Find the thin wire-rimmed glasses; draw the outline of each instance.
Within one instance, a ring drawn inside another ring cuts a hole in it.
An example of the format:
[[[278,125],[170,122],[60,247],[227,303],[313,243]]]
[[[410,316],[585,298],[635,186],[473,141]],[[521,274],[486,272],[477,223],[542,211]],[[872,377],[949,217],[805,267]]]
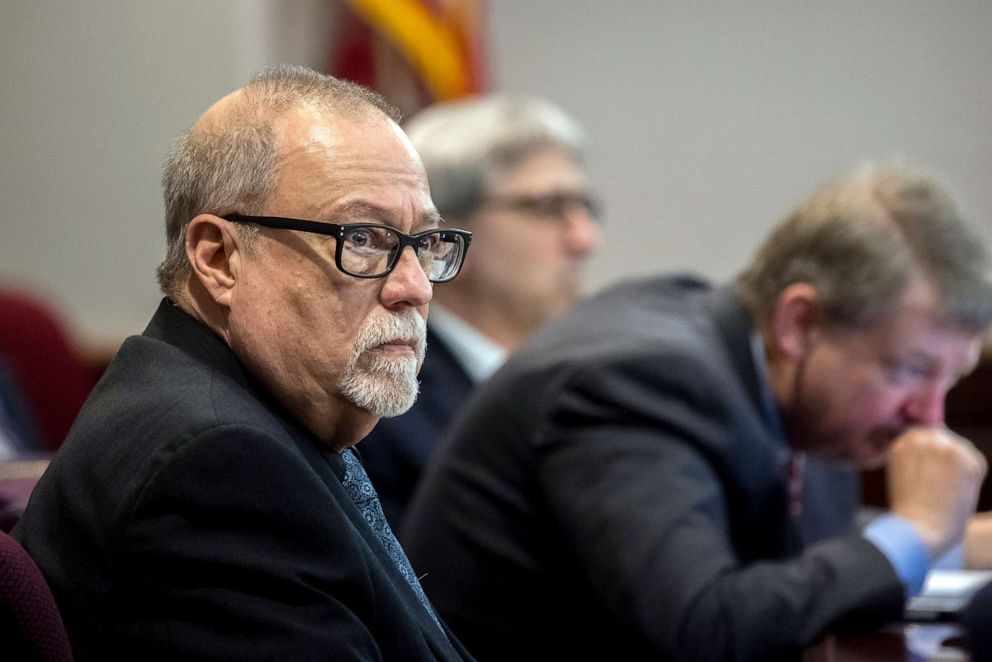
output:
[[[408,235],[386,225],[371,223],[339,224],[283,217],[231,214],[223,218],[238,223],[249,223],[271,228],[308,232],[334,237],[336,241],[335,262],[338,269],[348,275],[359,278],[379,278],[387,276],[397,264],[404,248],[411,245],[428,279],[436,284],[454,279],[460,270],[471,241],[471,232],[457,229],[434,229]]]

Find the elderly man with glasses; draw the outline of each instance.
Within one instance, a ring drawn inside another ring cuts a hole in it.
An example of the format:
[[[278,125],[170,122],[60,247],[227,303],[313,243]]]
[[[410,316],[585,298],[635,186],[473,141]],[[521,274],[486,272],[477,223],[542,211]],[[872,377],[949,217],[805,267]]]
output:
[[[434,207],[422,163],[385,102],[367,90],[299,67],[270,70],[216,104],[175,144],[164,173],[168,252],[157,273],[166,296],[143,335],[126,340],[37,489],[16,533],[52,586],[78,660],[316,660],[339,659],[455,660],[469,657],[438,618],[383,517],[378,501],[353,448],[383,416],[399,415],[413,404],[425,348],[425,320],[433,285],[458,275],[471,233],[446,228]]]

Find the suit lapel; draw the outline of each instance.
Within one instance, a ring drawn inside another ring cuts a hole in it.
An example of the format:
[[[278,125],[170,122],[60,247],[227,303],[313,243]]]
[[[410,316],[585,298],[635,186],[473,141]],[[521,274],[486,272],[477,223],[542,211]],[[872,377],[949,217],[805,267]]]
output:
[[[753,321],[731,285],[713,291],[712,305],[717,331],[727,349],[727,355],[744,388],[747,399],[754,411],[759,413],[764,434],[744,442],[763,445],[764,453],[753,456],[766,458],[748,470],[769,474],[769,479],[765,484],[765,503],[769,506],[776,504],[781,524],[777,526],[770,522],[767,531],[769,539],[778,538],[779,553],[790,556],[803,549],[802,535],[798,523],[789,516],[788,489],[785,471],[785,463],[788,453],[788,444],[783,434],[766,375],[762,373],[764,366],[757,361],[752,343],[755,333]]]

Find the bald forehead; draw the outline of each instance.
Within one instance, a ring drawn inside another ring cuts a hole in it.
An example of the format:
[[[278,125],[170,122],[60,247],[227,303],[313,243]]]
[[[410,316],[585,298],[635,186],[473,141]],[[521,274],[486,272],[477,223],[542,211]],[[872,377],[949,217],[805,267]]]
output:
[[[353,219],[339,222],[366,222],[370,220],[391,225],[434,226],[439,221],[429,197],[427,178],[422,163],[402,129],[382,113],[367,113],[360,119],[345,118],[311,108],[298,108],[274,118],[271,125],[275,141],[274,188],[266,203],[266,208],[286,210],[306,218],[352,217],[348,210],[357,211]]]
[[[257,86],[248,85],[225,96],[212,105],[193,126],[193,131],[222,132],[226,130],[236,130],[240,124],[268,124],[277,132],[291,125],[300,126],[301,122],[312,126],[319,125],[330,126],[339,121],[366,122],[393,121],[383,111],[368,103],[353,99],[336,99],[331,96],[295,96],[263,93]]]
[[[317,152],[347,161],[351,155],[374,155],[390,144],[389,149],[405,152],[408,159],[420,163],[419,157],[403,131],[393,120],[373,109],[358,115],[341,116],[321,109],[306,107],[291,109],[272,118],[270,123],[276,142],[277,158],[281,160],[300,152]]]

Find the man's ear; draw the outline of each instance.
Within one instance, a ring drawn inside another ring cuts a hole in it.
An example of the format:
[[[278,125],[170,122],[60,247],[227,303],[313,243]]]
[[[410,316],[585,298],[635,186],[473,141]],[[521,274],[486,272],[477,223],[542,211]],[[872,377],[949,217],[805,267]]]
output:
[[[814,287],[807,283],[792,283],[780,293],[773,309],[770,324],[771,338],[778,352],[794,360],[800,360],[809,352],[822,327],[823,319],[822,301]]]
[[[230,221],[208,214],[200,214],[190,221],[186,231],[185,250],[194,276],[215,302],[223,306],[228,306],[240,271],[240,262],[242,258],[242,248]]]

